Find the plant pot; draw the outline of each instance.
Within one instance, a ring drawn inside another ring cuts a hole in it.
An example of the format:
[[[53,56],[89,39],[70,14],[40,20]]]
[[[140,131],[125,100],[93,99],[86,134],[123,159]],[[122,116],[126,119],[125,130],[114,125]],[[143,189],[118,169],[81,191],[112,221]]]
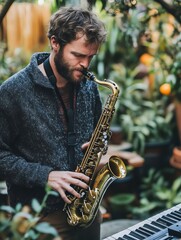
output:
[[[112,134],[110,140],[110,144],[117,145],[121,144],[122,140],[123,140],[123,136],[121,127],[116,125],[112,125],[110,128],[110,130]]]
[[[145,162],[144,163],[143,170],[144,174],[147,174],[150,168],[161,169],[169,166],[169,159],[171,152],[170,145],[171,147],[171,141],[170,139],[166,140],[168,139],[160,141],[156,140],[155,141],[146,143],[145,148],[144,158]]]
[[[181,162],[181,146],[177,147],[174,147],[173,151],[173,155],[175,159]]]
[[[175,101],[175,110],[176,120],[178,132],[178,135],[180,143],[181,143],[181,102],[177,101]]]
[[[178,170],[179,177],[181,174],[181,146],[177,146],[173,148],[172,157],[171,155],[170,162],[171,166],[172,166],[176,169]]]

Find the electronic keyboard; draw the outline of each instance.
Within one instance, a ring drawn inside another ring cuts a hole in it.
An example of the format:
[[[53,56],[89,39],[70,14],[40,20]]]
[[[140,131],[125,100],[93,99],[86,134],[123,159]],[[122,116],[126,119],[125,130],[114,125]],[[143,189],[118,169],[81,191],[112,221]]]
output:
[[[142,239],[151,240],[176,240],[181,239],[181,204],[179,204],[171,208],[153,216],[137,224],[115,234],[103,239],[104,240],[144,240]]]

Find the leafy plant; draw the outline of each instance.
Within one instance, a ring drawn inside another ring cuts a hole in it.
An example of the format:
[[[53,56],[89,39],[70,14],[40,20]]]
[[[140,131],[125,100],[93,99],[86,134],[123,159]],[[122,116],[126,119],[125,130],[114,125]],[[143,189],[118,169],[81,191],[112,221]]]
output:
[[[154,169],[150,169],[148,173],[148,176],[142,179],[141,191],[140,200],[138,206],[132,208],[132,212],[134,216],[141,218],[147,218],[151,216],[151,215],[155,215],[158,212],[168,209],[181,202],[181,184],[180,177],[176,177],[170,180],[170,176],[173,176],[173,168],[172,170],[168,169],[164,169],[163,171],[159,171]]]
[[[15,208],[9,207],[11,206],[5,206],[7,205],[0,206],[0,239],[13,240],[20,240],[18,239],[25,240],[32,240],[39,239],[41,235],[45,237],[42,239],[49,240],[53,240],[56,236],[56,240],[61,240],[58,236],[56,229],[46,222],[38,222],[40,217],[40,214],[46,205],[46,201],[49,195],[57,195],[57,193],[53,191],[51,191],[47,186],[46,190],[46,194],[41,204],[35,199],[32,200],[32,204],[31,206],[32,210],[27,206],[22,206],[21,204],[17,204]]]
[[[15,54],[16,55],[12,57],[8,56],[10,57],[5,56],[6,47],[5,44],[1,43],[0,52],[0,57],[1,55],[0,62],[0,84],[14,74],[20,70],[26,65],[28,60],[23,57],[20,49],[16,49]]]
[[[108,2],[105,9],[101,13],[101,17],[104,21],[108,30],[108,36],[106,44],[103,46],[94,63],[94,68],[99,78],[105,77],[117,82],[121,89],[120,94],[116,108],[114,120],[122,129],[125,140],[132,143],[134,149],[143,156],[146,143],[152,141],[172,140],[176,134],[176,123],[174,120],[174,111],[172,99],[168,99],[168,97],[160,94],[159,87],[166,81],[172,81],[173,85],[178,93],[180,90],[180,34],[178,21],[181,18],[177,15],[178,11],[172,12],[170,10],[178,7],[176,1],[171,5],[161,5],[160,1],[149,1],[141,0],[133,7],[126,9],[122,8],[123,0]],[[136,2],[134,1],[125,1],[128,2]]]
[[[165,82],[161,86],[165,85],[165,83],[169,85],[170,87],[170,92],[167,94],[164,95],[172,96],[170,97],[177,99],[175,100],[181,101],[181,35],[174,41],[177,43],[176,47],[178,50],[175,55],[175,60],[170,66],[168,70],[168,74],[166,77]]]
[[[123,133],[127,140],[132,143],[134,149],[138,152],[143,155],[144,154],[145,144],[148,142],[159,141],[172,138],[173,131],[174,125],[172,122],[174,115],[172,109],[170,109],[168,105],[167,98],[162,97],[161,99],[156,95],[150,97],[149,86],[147,82],[137,78],[138,73],[139,69],[137,68],[131,70],[127,69],[121,64],[115,64],[110,74],[111,78],[116,80],[120,87],[120,97],[117,104],[116,109],[115,117],[114,121],[121,126]]]

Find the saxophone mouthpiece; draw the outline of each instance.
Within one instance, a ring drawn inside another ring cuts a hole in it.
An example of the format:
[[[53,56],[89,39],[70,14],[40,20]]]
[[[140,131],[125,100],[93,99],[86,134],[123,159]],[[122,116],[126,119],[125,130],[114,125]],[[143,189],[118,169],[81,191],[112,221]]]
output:
[[[93,81],[94,81],[95,77],[94,74],[90,72],[85,69],[83,69],[82,72],[87,79]]]
[[[86,76],[87,75],[87,71],[84,67],[81,72]]]

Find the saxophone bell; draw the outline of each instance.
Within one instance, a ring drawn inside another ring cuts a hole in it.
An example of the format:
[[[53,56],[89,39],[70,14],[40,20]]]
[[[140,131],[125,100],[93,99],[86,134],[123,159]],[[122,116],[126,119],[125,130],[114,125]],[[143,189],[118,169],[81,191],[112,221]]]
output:
[[[110,172],[112,172],[112,175],[116,178],[124,178],[126,175],[126,169],[125,165],[123,161],[119,156],[114,155],[110,157],[108,164]]]

